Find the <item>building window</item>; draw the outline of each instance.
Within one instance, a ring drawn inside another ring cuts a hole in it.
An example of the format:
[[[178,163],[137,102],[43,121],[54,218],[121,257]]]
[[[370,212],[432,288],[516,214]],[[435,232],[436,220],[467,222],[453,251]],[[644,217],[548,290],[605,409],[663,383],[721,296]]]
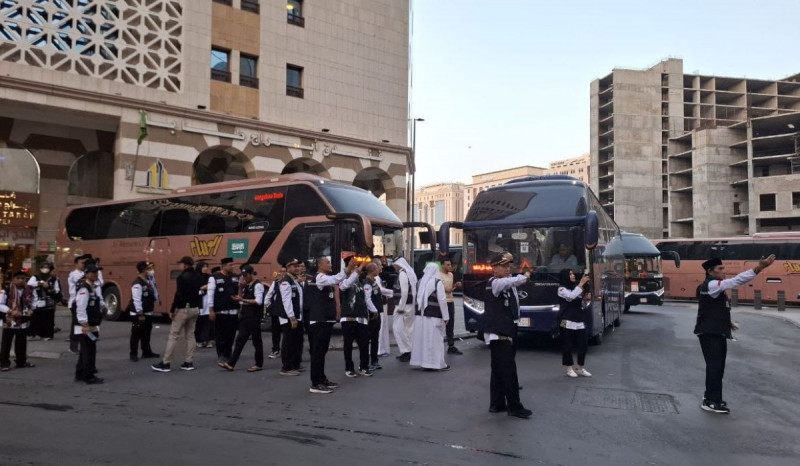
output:
[[[761,167],[761,175],[762,177],[766,177],[769,176],[769,166],[767,165]]]
[[[232,0],[212,0],[216,3],[218,3],[229,6],[232,6]]]
[[[286,95],[301,98],[305,97],[302,85],[302,78],[303,68],[298,66],[287,64],[287,74]]]
[[[776,194],[760,194],[760,211],[776,211]]]
[[[260,11],[260,6],[258,0],[241,0],[241,10],[250,12],[258,14]]]
[[[240,54],[240,79],[239,81],[240,85],[257,89],[259,87],[259,83],[257,75],[257,67],[258,57],[243,54]]]
[[[211,53],[211,79],[231,83],[231,77],[229,65],[230,51],[217,48],[212,48]]]
[[[792,195],[792,205],[794,209],[800,209],[800,192],[793,192]]]
[[[286,5],[287,11],[287,22],[304,28],[304,18],[302,14],[302,0],[288,0]]]
[[[436,201],[435,203],[434,220],[434,224],[438,226],[445,222],[445,201]]]

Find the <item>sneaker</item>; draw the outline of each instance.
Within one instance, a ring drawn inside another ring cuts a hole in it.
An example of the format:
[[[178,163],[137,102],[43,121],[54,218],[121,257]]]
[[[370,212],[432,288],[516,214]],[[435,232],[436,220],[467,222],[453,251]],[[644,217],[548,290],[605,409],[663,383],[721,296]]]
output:
[[[50,341],[54,338],[50,337],[46,337],[42,339],[45,341]]]
[[[151,369],[154,371],[163,372],[169,372],[171,371],[170,366],[170,364],[166,364],[162,362],[156,363],[158,364],[151,365]]]
[[[567,370],[566,375],[571,378],[577,378],[578,376],[578,374],[571,368]]]
[[[503,406],[500,407],[490,406],[489,411],[491,413],[496,413],[503,412],[507,411],[507,407]]]
[[[306,370],[306,366],[301,365],[295,369],[300,372],[304,372]]]
[[[532,411],[523,407],[523,408],[518,409],[513,411],[509,410],[507,414],[510,416],[526,419],[530,417],[532,415]]]
[[[379,357],[386,357],[390,355],[390,353],[386,352],[378,354]]]
[[[452,367],[448,365],[444,365],[446,366],[440,369],[437,370],[439,371],[449,371],[451,368]]]
[[[205,348],[214,348],[214,344],[211,342],[206,342],[205,344]]]
[[[464,353],[454,346],[450,346],[447,351],[447,353],[452,354],[458,355],[462,355]]]
[[[204,348],[205,346],[205,344],[203,343],[196,343],[196,348]]]
[[[31,368],[36,366],[32,363],[26,362],[22,364],[16,364],[16,366],[14,366],[18,369],[25,368]]]
[[[358,375],[356,372],[352,371],[346,371],[345,373],[346,377],[350,378],[354,378],[358,376]]]
[[[322,384],[331,389],[339,388],[339,384],[328,380],[327,380]]]
[[[370,370],[372,369],[366,368],[368,369],[359,369],[358,373],[363,376],[368,376],[368,377],[373,375],[374,371]]]
[[[333,393],[332,389],[323,384],[317,384],[319,385],[314,385],[310,387],[309,391],[310,393],[319,394],[328,394]]]
[[[705,411],[707,411],[722,414],[729,414],[730,412],[729,408],[719,403],[713,401],[705,400],[700,407]]]
[[[187,371],[191,371],[196,369],[192,362],[184,362],[180,367],[181,370]]]
[[[282,376],[299,376],[300,374],[300,372],[296,370],[282,370],[278,373]]]
[[[590,377],[593,375],[584,368],[582,368],[575,371],[577,374],[577,375],[585,377]]]
[[[402,362],[409,362],[411,358],[411,354],[409,351],[408,353],[404,353],[397,357],[398,360]]]
[[[370,365],[369,368],[370,369],[373,371],[382,369],[382,368],[381,364],[376,362]]]
[[[280,358],[280,351],[272,351],[268,356],[269,359],[277,359],[279,356]]]
[[[130,355],[129,358],[130,361],[133,362],[138,362],[139,360],[138,356],[136,355]]]
[[[102,384],[104,383],[104,379],[100,378],[95,376],[88,379],[84,380],[85,383],[90,385],[95,384]]]

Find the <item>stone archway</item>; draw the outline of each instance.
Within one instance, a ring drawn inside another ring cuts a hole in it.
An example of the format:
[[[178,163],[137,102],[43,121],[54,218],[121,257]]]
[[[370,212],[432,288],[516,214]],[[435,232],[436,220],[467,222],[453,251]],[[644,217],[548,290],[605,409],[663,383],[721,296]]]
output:
[[[305,157],[294,159],[285,166],[281,173],[282,174],[303,173],[307,173],[326,178],[331,178],[326,168],[319,162],[313,159]]]
[[[382,169],[375,167],[369,167],[363,169],[357,173],[353,181],[352,185],[372,192],[376,197],[380,198],[395,187],[390,176]]]
[[[212,183],[226,181],[246,179],[255,177],[256,173],[251,161],[248,156],[239,150],[230,146],[214,146],[203,151],[198,156],[193,164],[192,175],[192,185]]]
[[[10,191],[15,191],[31,193],[39,193],[40,189],[40,167],[34,155],[27,149],[23,146],[11,141],[4,141],[0,140],[0,189]]]
[[[75,204],[113,199],[113,190],[114,164],[114,154],[102,151],[95,151],[84,154],[77,158],[69,168],[68,177],[68,204]]]

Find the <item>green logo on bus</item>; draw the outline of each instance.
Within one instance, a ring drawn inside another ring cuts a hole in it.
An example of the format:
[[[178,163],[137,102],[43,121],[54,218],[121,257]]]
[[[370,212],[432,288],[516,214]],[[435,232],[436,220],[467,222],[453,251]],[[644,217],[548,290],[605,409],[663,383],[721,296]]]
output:
[[[229,239],[228,242],[228,256],[232,258],[237,259],[247,258],[249,255],[249,239]]]

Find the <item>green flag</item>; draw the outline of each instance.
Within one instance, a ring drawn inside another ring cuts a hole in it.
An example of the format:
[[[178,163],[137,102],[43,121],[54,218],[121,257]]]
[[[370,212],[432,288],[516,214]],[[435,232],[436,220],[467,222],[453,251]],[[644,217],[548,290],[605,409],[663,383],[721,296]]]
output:
[[[147,136],[147,115],[144,110],[140,110],[140,122],[139,131],[137,139],[137,145],[140,145]]]

